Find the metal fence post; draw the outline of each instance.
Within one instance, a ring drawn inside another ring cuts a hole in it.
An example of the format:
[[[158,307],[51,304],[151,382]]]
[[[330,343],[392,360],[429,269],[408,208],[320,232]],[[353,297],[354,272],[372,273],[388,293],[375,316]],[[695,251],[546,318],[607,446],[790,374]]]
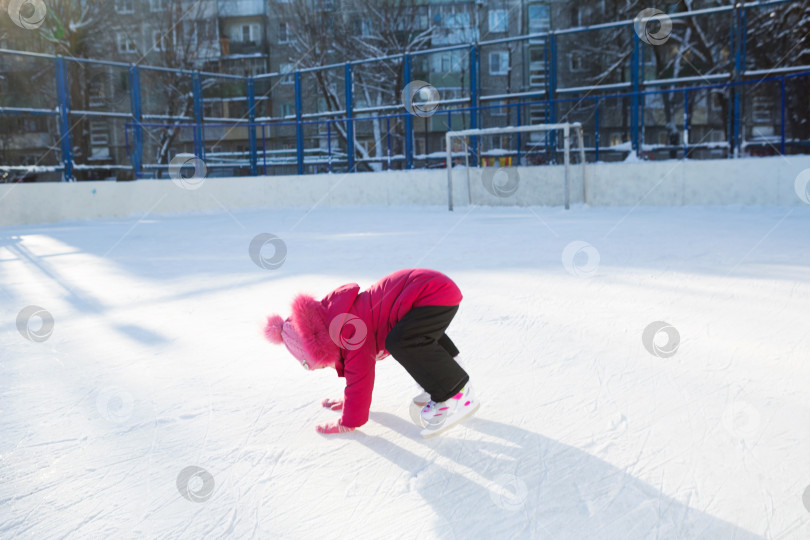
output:
[[[406,169],[413,169],[413,122],[411,112],[412,109],[411,104],[402,104],[406,106],[405,125],[405,153]],[[411,59],[410,55],[406,54],[403,59],[403,77],[404,87],[407,88],[411,81]],[[406,99],[412,99],[412,96],[407,96]]]
[[[639,74],[639,94],[638,98],[639,102],[638,107],[638,136],[639,146],[642,152],[646,140],[645,131],[646,131],[645,120],[645,115],[646,97],[641,93],[645,85],[645,48],[639,44],[639,62],[638,66]]]
[[[204,113],[202,95],[202,87],[200,74],[197,70],[192,73],[192,83],[193,105],[195,119],[194,146],[194,153],[199,159],[204,160],[205,156],[205,149],[203,129],[202,125],[204,117]]]
[[[258,176],[257,150],[257,143],[255,119],[256,119],[255,100],[255,88],[253,76],[249,76],[247,80],[248,113],[249,125],[249,131],[248,135],[250,159],[250,172],[251,176]]]
[[[786,80],[784,75],[780,78],[781,114],[781,136],[780,153],[785,156],[786,152]]]
[[[735,31],[734,50],[735,58],[734,81],[737,85],[732,87],[733,99],[732,126],[732,156],[736,158],[740,156],[741,152],[742,128],[742,115],[741,106],[742,92],[743,88],[741,84],[745,67],[745,15],[746,11],[744,7],[740,8],[738,4],[735,4],[734,13],[734,23]]]
[[[355,168],[354,141],[354,125],[352,119],[352,109],[353,105],[352,92],[352,64],[348,61],[345,65],[344,79],[345,87],[345,107],[347,123],[346,129],[347,139],[347,148],[348,170],[351,173]]]
[[[134,150],[131,155],[131,159],[134,179],[141,178],[143,159],[143,146],[142,107],[141,98],[140,75],[139,69],[136,65],[132,65],[129,70],[131,113],[134,124]]]
[[[296,130],[296,145],[297,167],[297,174],[301,175],[304,171],[304,142],[303,135],[302,112],[301,81],[301,72],[296,70],[294,78],[295,102]]]
[[[74,181],[73,172],[72,145],[72,139],[71,128],[69,120],[70,104],[68,75],[64,59],[60,54],[55,60],[57,98],[59,103],[58,108],[60,132],[61,157],[63,166],[63,170],[62,181],[69,182]]]
[[[639,138],[639,103],[640,81],[639,67],[640,39],[637,33],[633,30],[633,48],[631,58],[631,81],[632,87],[630,119],[630,132],[631,146],[636,155],[640,157],[641,149]]]
[[[599,111],[600,101],[597,97],[595,108],[595,162],[599,163],[600,132],[600,126]]]
[[[518,132],[516,138],[517,148],[515,166],[521,166],[521,145],[522,141],[520,132]],[[519,128],[521,125],[521,108],[519,103],[517,105],[516,124]]]
[[[684,94],[684,118],[683,141],[683,158],[685,161],[688,157],[689,133],[689,125],[690,121],[689,110],[689,104],[688,99],[689,95],[689,91],[685,89]]]
[[[548,118],[548,123],[557,123],[556,97],[557,83],[557,74],[558,66],[556,34],[552,32],[549,36],[548,71],[549,75],[548,90],[547,100],[549,113]],[[547,146],[551,151],[551,162],[556,163],[557,156],[556,137],[556,130],[551,130],[548,134],[546,138],[548,142]]]
[[[479,51],[477,45],[471,45],[469,54],[470,74],[470,102],[471,106],[470,117],[470,129],[478,129],[479,102],[478,77],[480,64],[479,63]],[[476,167],[481,166],[480,161],[478,143],[478,136],[470,136],[470,148],[474,158]]]

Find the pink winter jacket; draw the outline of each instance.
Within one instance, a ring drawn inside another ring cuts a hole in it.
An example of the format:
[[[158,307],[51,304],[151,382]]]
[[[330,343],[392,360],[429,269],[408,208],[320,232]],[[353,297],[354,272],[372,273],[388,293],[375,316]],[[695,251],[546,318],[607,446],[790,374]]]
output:
[[[333,342],[340,343],[340,356],[335,365],[338,375],[346,378],[342,424],[349,427],[359,427],[368,421],[374,383],[376,361],[390,355],[385,349],[385,340],[389,332],[413,307],[428,306],[457,306],[463,298],[456,284],[447,276],[437,271],[426,269],[403,269],[386,276],[361,293],[358,284],[347,284],[336,289],[324,297],[321,304],[325,310],[326,319]]]

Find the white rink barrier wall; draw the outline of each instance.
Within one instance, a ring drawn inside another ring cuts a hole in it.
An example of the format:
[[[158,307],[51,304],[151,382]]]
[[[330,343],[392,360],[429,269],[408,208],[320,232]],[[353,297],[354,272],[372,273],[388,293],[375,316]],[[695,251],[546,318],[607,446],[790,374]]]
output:
[[[183,185],[170,180],[143,180],[128,182],[99,182],[0,184],[0,225],[32,224],[67,220],[209,210],[299,206],[418,205],[447,205],[447,178],[445,169],[339,174],[227,178],[207,178],[195,185]],[[797,193],[797,179],[802,171],[810,169],[810,155],[729,160],[676,161],[588,164],[585,171],[586,182],[583,190],[581,166],[571,166],[571,204],[587,203],[592,206],[675,205],[764,205],[797,206],[806,204]],[[509,206],[519,205],[562,206],[564,202],[564,170],[562,166],[455,169],[453,173],[454,206],[480,205]]]

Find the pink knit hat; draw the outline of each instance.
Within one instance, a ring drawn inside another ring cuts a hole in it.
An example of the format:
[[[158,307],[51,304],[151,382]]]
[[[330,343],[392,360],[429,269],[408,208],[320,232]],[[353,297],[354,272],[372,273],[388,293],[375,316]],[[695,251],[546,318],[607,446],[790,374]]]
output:
[[[317,369],[322,367],[333,366],[340,360],[340,350],[330,337],[328,328],[324,320],[326,314],[320,302],[308,295],[298,295],[292,303],[292,315],[285,320],[279,315],[275,314],[268,317],[264,331],[266,339],[274,344],[284,344],[292,355],[307,369]]]
[[[268,318],[268,322],[265,330],[265,334],[268,340],[275,344],[280,344],[283,342],[289,351],[307,370],[312,363],[304,350],[301,338],[289,318],[285,322],[279,315],[274,315]]]

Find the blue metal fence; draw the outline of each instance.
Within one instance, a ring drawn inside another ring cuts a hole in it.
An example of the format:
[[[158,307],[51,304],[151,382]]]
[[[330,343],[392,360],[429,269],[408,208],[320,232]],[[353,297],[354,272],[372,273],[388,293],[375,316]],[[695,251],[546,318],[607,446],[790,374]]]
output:
[[[356,170],[360,161],[352,146],[360,123],[385,122],[384,139],[385,157],[372,159],[385,168],[440,164],[441,159],[414,153],[414,116],[391,104],[376,108],[355,109],[352,73],[356,66],[378,62],[402,61],[404,86],[412,81],[414,58],[446,51],[466,51],[469,65],[467,97],[442,100],[436,118],[446,118],[446,129],[453,129],[455,117],[458,129],[482,127],[482,113],[496,109],[514,111],[518,126],[529,107],[545,107],[547,122],[566,121],[568,114],[560,115],[561,105],[593,105],[594,145],[587,150],[596,162],[603,158],[606,149],[600,140],[600,106],[613,100],[629,100],[630,149],[641,155],[644,150],[644,104],[647,97],[662,94],[683,94],[683,132],[690,130],[689,95],[714,89],[728,89],[732,99],[727,118],[729,129],[727,157],[740,156],[743,142],[743,90],[749,86],[778,85],[780,98],[778,152],[784,154],[791,144],[806,145],[786,139],[787,81],[810,76],[810,66],[783,66],[763,72],[746,70],[747,11],[787,4],[795,0],[769,0],[668,15],[673,19],[726,13],[731,16],[730,50],[734,57],[732,73],[673,79],[643,81],[644,48],[631,20],[465,44],[297,70],[292,75],[294,87],[294,116],[258,117],[256,84],[261,81],[279,81],[290,73],[272,73],[244,77],[235,75],[58,56],[0,48],[0,54],[52,59],[55,65],[56,102],[52,108],[0,107],[0,115],[41,115],[57,117],[59,129],[60,166],[56,166],[65,181],[73,181],[77,165],[73,160],[72,119],[90,117],[125,120],[126,151],[133,177],[142,178],[169,167],[166,163],[144,163],[144,130],[170,127],[191,132],[195,156],[206,159],[206,130],[247,128],[247,150],[233,153],[224,163],[210,163],[212,167],[226,166],[244,169],[248,175],[269,174],[277,167],[293,167],[299,175],[316,166],[318,170]],[[628,82],[599,84],[583,87],[559,87],[558,37],[609,28],[627,28],[632,42]],[[486,46],[535,40],[545,42],[544,61],[548,78],[544,89],[481,96],[481,50]],[[72,110],[71,106],[68,63],[72,62],[127,69],[130,101],[130,112]],[[176,73],[190,77],[193,100],[193,117],[145,114],[141,80],[145,71]],[[302,76],[328,69],[343,70],[343,110],[307,114],[304,110]],[[241,118],[205,118],[203,82],[214,78],[244,82],[246,112]],[[294,127],[296,148],[285,159],[268,156],[267,143],[271,129]],[[556,159],[556,142],[552,133],[540,149],[527,145],[518,136],[508,153],[520,162],[532,156],[546,156],[547,162]],[[306,129],[326,129],[327,145],[325,156],[305,147]],[[705,144],[684,140],[678,151],[684,157]],[[348,143],[343,153],[332,149],[340,126]],[[480,164],[479,140],[472,138],[469,149],[475,164]],[[392,132],[403,138],[403,154],[393,153]]]

